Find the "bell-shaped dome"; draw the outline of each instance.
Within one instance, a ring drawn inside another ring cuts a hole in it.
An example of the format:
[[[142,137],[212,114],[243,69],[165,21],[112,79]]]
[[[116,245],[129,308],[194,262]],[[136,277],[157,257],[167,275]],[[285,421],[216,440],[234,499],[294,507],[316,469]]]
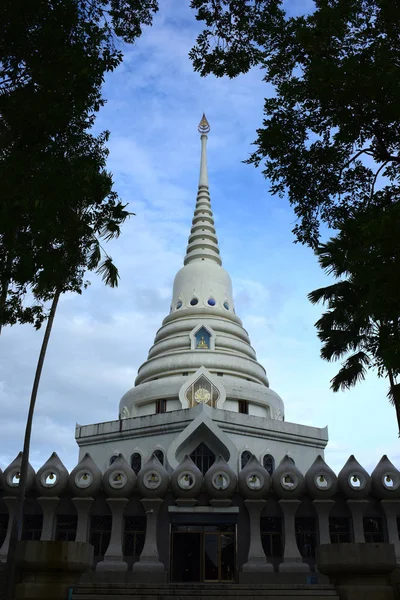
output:
[[[238,478],[238,484],[240,492],[245,498],[252,499],[257,499],[264,498],[270,489],[271,481],[269,474],[253,454],[250,459],[240,472]]]
[[[38,471],[35,478],[37,491],[40,496],[61,496],[66,490],[68,483],[69,474],[67,470],[56,453],[54,451],[47,461]]]
[[[139,473],[137,481],[139,492],[143,498],[163,498],[168,488],[170,479],[168,473],[156,456],[153,455],[144,466]]]
[[[123,455],[120,453],[114,462],[110,466],[103,475],[102,484],[103,489],[107,497],[120,497],[129,498],[132,493],[136,480],[136,474],[125,459]]]
[[[192,499],[197,497],[201,490],[203,483],[203,476],[201,472],[192,460],[189,455],[186,455],[179,465],[175,470],[171,476],[171,489],[175,497]]]
[[[214,463],[208,470],[204,478],[205,489],[211,498],[215,498],[222,499],[231,498],[235,490],[237,482],[237,478],[234,472],[224,458],[220,454]]]
[[[347,498],[354,499],[365,499],[369,494],[371,487],[371,478],[367,472],[359,463],[355,458],[352,454],[338,475],[338,482],[340,490]]]
[[[242,398],[257,406],[257,413],[269,418],[283,420],[284,408],[282,399],[270,388],[265,369],[258,361],[247,332],[235,311],[231,278],[223,267],[215,228],[208,183],[206,150],[207,134],[201,134],[201,157],[199,187],[184,264],[175,276],[170,310],[157,333],[147,359],[139,368],[134,387],[127,391],[120,401],[119,418],[128,418],[152,413],[145,410],[145,406],[153,405],[161,399],[173,406],[172,410],[190,408],[190,402],[180,402],[179,393],[186,380],[203,367],[215,376],[222,374],[226,399],[231,400],[230,411]],[[224,408],[214,404],[210,403],[215,408]]]
[[[372,489],[374,496],[380,499],[396,499],[400,497],[400,473],[387,457],[387,455],[383,455],[371,475]]]
[[[22,456],[22,452],[20,452],[14,460],[5,470],[3,476],[3,487],[5,491],[5,495],[13,496],[17,496],[20,477],[20,473]],[[26,491],[30,491],[34,485],[35,481],[35,472],[29,462],[28,465],[26,484]]]
[[[95,497],[98,493],[100,491],[102,478],[102,473],[93,460],[90,454],[86,453],[77,465],[72,471],[69,477],[69,486],[72,496],[81,497]]]
[[[321,499],[328,499],[333,497],[337,490],[337,477],[333,470],[327,465],[322,456],[318,455],[308,470],[305,476],[307,491],[312,498]]]
[[[296,499],[301,496],[305,489],[305,482],[304,477],[295,464],[292,458],[287,455],[285,455],[273,474],[272,477],[272,484],[275,494],[282,499]]]

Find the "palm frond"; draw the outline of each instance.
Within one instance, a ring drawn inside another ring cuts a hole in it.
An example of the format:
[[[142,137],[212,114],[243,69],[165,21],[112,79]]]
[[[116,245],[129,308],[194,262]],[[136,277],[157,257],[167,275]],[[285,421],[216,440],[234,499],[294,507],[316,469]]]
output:
[[[120,278],[117,267],[114,264],[111,257],[107,256],[102,262],[98,268],[96,272],[101,275],[103,280],[105,284],[111,287],[118,287],[118,279]]]
[[[361,337],[355,338],[347,332],[337,331],[339,332],[333,332],[337,335],[330,335],[321,348],[320,354],[323,359],[330,362],[338,360],[345,356],[349,352],[359,350],[359,352],[364,345],[364,339]]]
[[[109,241],[114,238],[118,238],[120,234],[120,228],[118,224],[114,221],[109,220],[106,224],[105,224],[101,230],[100,234],[103,239],[108,242]]]
[[[90,253],[88,261],[88,269],[91,270],[95,269],[98,265],[101,259],[101,255],[100,246],[98,240],[95,240],[92,250]]]
[[[307,296],[310,302],[315,305],[320,302],[331,304],[340,301],[350,303],[354,297],[355,293],[351,280],[342,280],[331,285],[316,289],[308,294]]]
[[[335,393],[336,391],[349,389],[355,385],[356,383],[365,379],[366,369],[371,361],[370,357],[363,351],[359,351],[347,359],[337,374],[331,381],[331,388]]]
[[[348,274],[347,248],[339,235],[338,237],[332,238],[325,244],[321,244],[316,251],[321,268],[325,270],[327,274],[332,275],[336,278],[338,278]]]

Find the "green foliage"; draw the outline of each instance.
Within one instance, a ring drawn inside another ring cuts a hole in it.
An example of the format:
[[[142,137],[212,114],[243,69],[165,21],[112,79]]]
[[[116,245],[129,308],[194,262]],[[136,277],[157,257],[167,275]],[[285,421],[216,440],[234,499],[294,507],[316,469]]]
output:
[[[196,19],[204,22],[206,27],[198,37],[196,46],[192,49],[189,55],[193,62],[194,69],[204,76],[212,73],[218,77],[225,75],[235,78],[238,74],[247,72],[250,68],[262,62],[271,34],[275,29],[277,22],[281,22],[283,13],[280,9],[281,2],[276,0],[191,0],[191,7],[197,11]]]
[[[387,192],[397,196],[400,168],[400,0],[317,0],[314,13],[291,18],[285,14],[280,0],[192,0],[192,6],[206,26],[190,54],[195,68],[203,75],[211,73],[233,77],[257,64],[265,71],[265,82],[273,86],[274,93],[265,100],[265,118],[255,143],[256,149],[248,161],[257,166],[264,163],[264,174],[271,181],[273,194],[287,194],[298,218],[294,231],[298,240],[315,248],[319,242],[321,222],[337,229],[344,214],[350,214],[375,198],[377,176],[380,187],[387,186]]]
[[[345,360],[331,383],[334,390],[349,388],[365,377],[366,369],[375,368],[380,376],[388,376],[390,381],[390,397],[395,406],[400,430],[400,385],[395,382],[400,373],[399,317],[400,257],[399,214],[400,186],[400,0],[315,0],[313,14],[286,15],[282,0],[192,0],[191,5],[205,26],[190,54],[195,69],[204,76],[210,74],[234,77],[257,65],[261,68],[267,85],[263,125],[258,129],[255,151],[246,162],[263,167],[264,176],[270,180],[272,193],[288,197],[298,219],[294,229],[296,240],[316,249],[322,267],[340,281],[312,292],[309,297],[312,302],[326,302],[328,309],[316,324],[322,344],[321,356],[327,360]],[[326,244],[320,245],[321,224],[340,232]]]
[[[111,2],[82,0],[5,0],[1,7],[0,30],[0,188],[3,192],[0,207],[0,326],[6,323],[31,322],[38,328],[47,314],[42,303],[54,296],[55,290],[80,292],[85,285],[84,274],[86,270],[99,270],[106,284],[117,285],[118,271],[99,243],[119,236],[121,225],[129,214],[113,189],[112,177],[106,170],[108,132],[94,137],[90,132],[97,112],[105,102],[100,92],[105,73],[116,68],[122,59],[117,36],[131,43],[141,34],[143,25],[150,25],[158,7],[156,0],[115,0]]]
[[[309,299],[314,304],[322,302],[329,308],[316,323],[319,338],[322,342],[321,357],[329,361],[344,360],[340,369],[330,383],[334,391],[348,389],[365,378],[367,368],[375,368],[379,376],[390,376],[391,399],[396,403],[396,379],[400,374],[400,298],[398,292],[400,285],[400,204],[387,197],[381,199],[381,206],[372,206],[362,209],[341,224],[340,233],[318,248],[317,252],[321,268],[340,281],[329,286],[318,289],[309,294]],[[395,407],[400,409],[400,402]]]

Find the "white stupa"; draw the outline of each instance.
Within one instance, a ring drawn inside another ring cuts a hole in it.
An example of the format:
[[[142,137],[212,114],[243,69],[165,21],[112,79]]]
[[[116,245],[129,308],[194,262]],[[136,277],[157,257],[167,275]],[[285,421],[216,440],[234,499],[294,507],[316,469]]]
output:
[[[198,128],[201,134],[201,165],[197,200],[183,268],[175,276],[171,307],[138,374],[134,386],[121,399],[118,420],[76,427],[76,437],[80,451],[79,462],[70,474],[54,452],[37,473],[29,466],[23,528],[23,540],[90,542],[93,547],[92,571],[84,574],[72,593],[74,598],[116,597],[141,594],[142,583],[147,585],[145,597],[180,596],[214,597],[227,594],[227,584],[246,584],[234,590],[231,597],[271,597],[280,584],[278,594],[298,597],[300,583],[302,597],[337,597],[333,585],[328,585],[322,569],[315,571],[317,550],[322,545],[330,569],[340,555],[340,563],[367,564],[371,576],[364,587],[377,584],[381,592],[383,564],[388,574],[400,560],[399,524],[400,516],[400,473],[385,454],[370,476],[352,454],[337,476],[323,460],[328,430],[285,422],[283,400],[270,389],[265,370],[258,362],[247,333],[235,311],[230,277],[222,266],[210,203],[206,154],[208,123],[204,115]],[[0,475],[0,562],[7,560],[16,495],[20,479],[21,453]],[[225,584],[221,589],[196,587],[200,584]],[[373,569],[377,550],[381,558],[378,571]],[[386,553],[385,541],[392,543],[395,554]],[[29,590],[35,584],[29,571]],[[246,587],[266,583],[267,588]],[[44,585],[38,578],[39,596]],[[365,563],[356,563],[360,555]],[[343,544],[338,555],[337,544]]]
[[[211,129],[204,114],[199,126],[201,137],[200,177],[194,214],[183,266],[175,277],[169,316],[164,319],[146,360],[139,369],[135,384],[121,399],[118,421],[77,427],[76,436],[82,455],[88,451],[103,470],[112,458],[120,453],[128,460],[139,455],[142,465],[157,449],[165,458],[165,465],[173,470],[185,454],[192,454],[201,442],[215,455],[222,454],[233,469],[239,470],[242,451],[249,452],[271,467],[289,453],[302,471],[306,471],[327,444],[327,430],[285,422],[283,400],[270,388],[265,369],[258,361],[248,335],[235,311],[231,279],[223,267],[211,207],[207,166],[207,135]]]

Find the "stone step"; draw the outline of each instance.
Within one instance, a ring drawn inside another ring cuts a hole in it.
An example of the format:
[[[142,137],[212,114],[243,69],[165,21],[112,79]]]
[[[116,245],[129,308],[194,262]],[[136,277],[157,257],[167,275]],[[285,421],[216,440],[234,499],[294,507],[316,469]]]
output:
[[[166,584],[154,585],[150,584],[114,583],[103,583],[93,584],[88,583],[77,585],[74,589],[72,600],[95,600],[102,598],[109,600],[155,600],[189,600],[193,598],[211,600],[221,600],[221,596],[234,599],[246,598],[246,600],[294,600],[298,599],[307,600],[339,600],[335,590],[332,585],[280,584],[249,585],[239,584]]]
[[[82,582],[75,585],[74,589],[84,590],[85,589],[117,589],[160,590],[164,591],[179,590],[188,591],[203,590],[213,590],[217,591],[224,590],[239,590],[243,591],[252,590],[256,592],[263,590],[324,590],[328,591],[335,590],[334,586],[330,584],[311,584],[299,583],[295,584],[277,583],[256,584],[250,583],[243,584],[229,583],[157,583],[112,582],[100,581],[98,582]]]
[[[277,595],[273,593],[266,594],[245,596],[249,600],[296,600],[300,597],[304,600],[327,600],[327,598],[331,600],[339,600],[339,598],[336,594],[332,595],[321,594],[315,595],[304,595],[300,596],[295,592]],[[143,595],[139,592],[128,596],[122,596],[127,600],[190,600],[191,596],[182,592],[178,595],[161,594],[151,595]],[[79,594],[73,594],[72,599],[75,600],[96,600],[102,597],[95,593],[93,594],[87,594],[83,595]],[[208,600],[221,600],[221,595],[205,596],[202,594],[195,597],[203,599],[204,597]],[[105,597],[109,600],[121,600],[121,594],[109,594]],[[240,594],[235,596],[231,595],[227,596],[224,593],[224,598],[243,598]]]
[[[172,595],[168,593],[161,593],[145,594],[138,591],[127,595],[118,593],[109,593],[106,595],[100,595],[96,592],[88,594],[83,594],[77,593],[72,596],[73,600],[96,600],[103,597],[109,600],[120,600],[122,597],[125,600],[189,600],[194,597],[199,599],[216,600],[221,600],[221,593],[218,594],[206,595],[202,593],[194,595],[182,591],[178,594]],[[253,594],[244,596],[240,593],[232,594],[223,594],[224,598],[240,599],[245,598],[248,600],[295,600],[299,598],[303,600],[340,600],[336,593],[332,594],[322,593],[303,594],[299,595],[296,590],[288,591],[284,593],[277,593],[272,591],[265,593],[257,594],[253,592]]]

